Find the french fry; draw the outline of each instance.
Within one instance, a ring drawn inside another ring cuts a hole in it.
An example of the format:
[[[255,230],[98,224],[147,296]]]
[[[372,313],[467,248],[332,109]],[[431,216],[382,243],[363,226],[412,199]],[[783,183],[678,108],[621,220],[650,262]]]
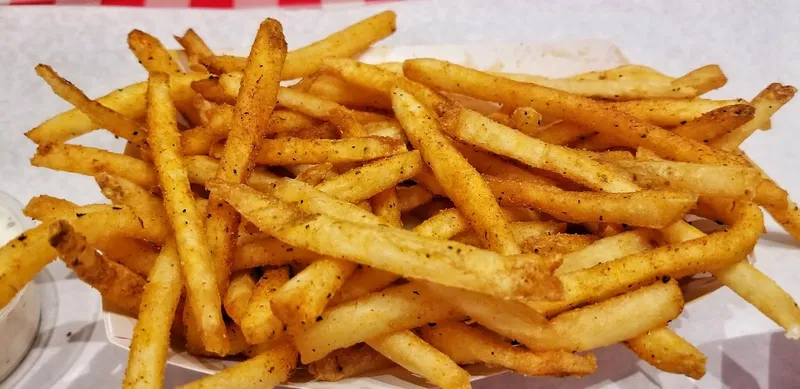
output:
[[[180,299],[183,287],[180,270],[180,261],[175,244],[174,239],[169,239],[162,249],[155,263],[142,293],[141,306],[138,312],[138,320],[133,332],[131,347],[122,387],[126,389],[131,388],[161,388],[163,384],[164,372],[168,354],[170,337],[170,331]]]
[[[5,307],[24,286],[34,278],[36,274],[56,258],[58,254],[55,249],[48,244],[49,237],[60,233],[64,227],[57,221],[45,223],[24,232],[0,247],[0,307]]]
[[[639,357],[660,370],[672,373],[682,374],[698,380],[705,375],[707,357],[700,352],[696,347],[665,327],[661,327],[650,331],[635,338],[625,341],[625,345]]]
[[[335,57],[350,57],[365,50],[374,43],[390,35],[396,28],[395,23],[396,15],[390,11],[386,11],[361,21],[310,45],[292,51],[288,53],[282,76],[283,81],[304,77],[312,74],[319,70],[324,58]],[[227,72],[244,69],[244,58],[227,58],[219,64],[211,62],[215,59],[206,57],[203,63],[211,69],[223,72]]]
[[[590,128],[586,128],[571,122],[563,121],[559,121],[545,126],[535,134],[535,137],[547,143],[564,146],[577,141],[582,141],[598,133]]]
[[[650,285],[598,303],[563,313],[550,320],[550,331],[542,333],[541,338],[525,345],[535,351],[561,350],[576,351],[590,350],[627,340],[645,333],[650,329],[662,327],[680,314],[684,303],[677,281],[665,279],[666,283],[659,280]]]
[[[646,251],[654,247],[654,241],[655,235],[653,231],[644,229],[637,229],[632,231],[628,231],[598,240],[583,249],[564,255],[562,263],[555,271],[555,275],[561,275],[584,269],[635,253]]]
[[[398,202],[401,212],[408,212],[424,204],[426,204],[433,200],[434,195],[421,185],[415,185],[408,187],[397,187]]]
[[[316,188],[335,197],[346,201],[355,202],[369,198],[385,190],[393,188],[397,184],[416,175],[422,165],[419,151],[412,151],[384,159],[378,160],[349,171],[320,183]]]
[[[652,188],[666,188],[708,196],[744,199],[753,199],[757,194],[754,190],[764,180],[756,169],[738,166],[727,166],[709,165],[664,161],[618,161],[613,163],[631,174],[632,181],[643,187]]]
[[[293,339],[300,352],[302,363],[310,363],[320,359],[333,350],[354,345],[365,340],[420,326],[429,322],[435,322],[449,318],[459,318],[464,317],[447,305],[438,303],[438,298],[413,282],[405,285],[392,287],[369,295],[328,309],[322,315],[322,320],[316,321],[304,329],[302,336]]]
[[[189,64],[189,68],[193,71],[200,72],[206,72],[206,68],[199,62],[201,58],[207,57],[214,54],[203,40],[193,29],[188,28],[182,37],[174,36],[177,42],[183,47],[186,52]]]
[[[80,207],[68,201],[44,195],[32,198],[22,211],[25,215],[41,222],[48,223],[60,219],[67,219],[94,246],[98,248],[106,257],[129,268],[138,274],[147,277],[158,253],[152,245],[142,240],[107,234],[116,228],[135,223],[134,219],[119,215],[113,208],[109,210],[107,206],[94,206]],[[116,218],[120,216],[123,220],[131,220],[130,224],[122,222],[122,224],[110,222],[108,218]],[[96,226],[111,226],[102,230]]]
[[[167,217],[162,201],[140,186],[133,182],[122,178],[109,175],[101,172],[95,179],[104,195],[115,204],[124,204],[131,208],[142,220],[145,229],[169,229]]]
[[[718,65],[706,65],[690,72],[681,77],[672,80],[670,84],[677,90],[681,90],[690,89],[695,91],[697,96],[702,95],[712,90],[717,89],[723,86],[727,83],[727,78],[723,73],[721,69]]]
[[[536,183],[500,179],[486,175],[484,178],[501,204],[530,206],[549,214],[558,219],[574,223],[598,221],[613,223],[624,223],[629,225],[656,228],[662,228],[679,220],[696,205],[697,196],[682,192],[662,191],[643,191],[627,193],[604,193],[565,191],[553,186]]]
[[[46,167],[51,169],[93,176],[103,173],[125,178],[141,186],[148,188],[155,186],[157,182],[156,172],[151,165],[139,159],[99,149],[83,146],[64,144],[47,144],[38,147],[36,153],[30,161],[33,166]]]
[[[709,111],[703,114],[697,118],[679,125],[673,129],[674,133],[700,142],[707,143],[713,139],[724,135],[754,119],[754,115],[756,111],[754,107],[746,104],[734,104],[736,105],[726,106]]]
[[[638,119],[652,124],[658,126],[668,127],[680,125],[684,123],[698,118],[704,114],[713,110],[727,106],[738,104],[747,104],[747,102],[741,99],[731,100],[712,100],[698,98],[694,99],[657,99],[635,100],[620,102],[612,102],[604,103],[604,106],[629,114]]]
[[[35,68],[38,75],[45,80],[57,95],[88,116],[91,120],[115,135],[125,139],[141,149],[147,152],[146,141],[147,132],[132,120],[96,101],[90,99],[79,89],[70,82],[59,76],[50,66],[39,64]]]
[[[294,370],[297,362],[297,352],[290,342],[284,341],[270,347],[259,355],[230,367],[214,375],[207,376],[197,381],[181,386],[180,389],[222,389],[227,388],[234,389],[255,389],[272,388],[286,381]]]
[[[530,83],[581,96],[621,101],[628,100],[660,98],[690,98],[698,95],[699,91],[687,83],[677,85],[670,82],[650,80],[600,79],[596,80],[554,79],[526,74],[500,73],[493,73],[498,76],[520,82]]]
[[[487,115],[488,118],[492,120],[507,126],[511,125],[510,124],[510,116],[506,114],[499,112],[495,112]]]
[[[320,74],[313,82],[310,87],[306,92],[312,95],[352,108],[376,108],[387,109],[391,107],[391,102],[385,95],[357,86],[348,84],[341,80],[330,75],[324,74]]]
[[[232,274],[230,282],[223,297],[222,303],[226,313],[234,322],[241,327],[243,319],[246,315],[247,309],[257,280],[248,269]]]
[[[103,297],[112,302],[130,316],[135,317],[138,313],[146,280],[126,267],[105,259],[92,247],[86,242],[86,238],[79,234],[67,221],[59,220],[56,228],[51,229],[48,241],[50,245],[57,250],[62,261],[77,274],[79,278],[100,292]]]
[[[261,140],[267,132],[268,120],[276,104],[281,72],[286,54],[287,48],[281,25],[277,20],[268,18],[261,23],[250,52],[234,109],[231,126],[215,177],[226,182],[239,183],[246,182],[254,163],[253,158],[257,155]],[[205,233],[215,269],[216,279],[220,292],[224,292],[227,287],[235,242],[235,236],[233,232],[237,230],[240,217],[233,208],[223,202],[212,190],[210,194]],[[257,111],[263,113],[259,115],[249,113]]]
[[[333,163],[328,162],[319,164],[303,165],[299,165],[288,167],[296,174],[295,179],[313,185],[317,185],[323,181],[336,177],[338,174],[335,172]]]
[[[102,127],[101,125],[78,109],[75,108],[55,116],[29,131],[25,135],[36,143],[42,144],[63,142]],[[129,119],[136,119],[144,116],[146,109],[146,101],[145,97],[147,86],[147,82],[140,82],[116,90],[94,101],[116,112]]]
[[[561,233],[547,235],[536,237],[532,237],[522,242],[521,246],[523,253],[545,254],[556,253],[560,253],[565,254],[577,251],[583,249],[597,240],[596,236],[590,235],[581,235]]]
[[[366,345],[356,345],[351,347],[335,350],[323,358],[308,365],[308,370],[316,379],[324,381],[336,381],[395,366],[395,363],[370,347]]]
[[[471,226],[475,229],[484,244],[493,250],[505,254],[517,254],[521,252],[505,222],[498,205],[490,190],[478,173],[459,153],[442,133],[439,125],[427,110],[421,107],[420,103],[405,91],[395,88],[392,92],[393,108],[410,141],[422,154],[423,160],[429,165],[451,199],[461,211],[470,221]]]
[[[392,187],[376,194],[369,200],[375,214],[390,225],[394,227],[403,228],[403,222],[401,219],[401,214],[396,191],[394,187]]]
[[[294,247],[273,238],[264,238],[245,244],[236,247],[234,254],[232,265],[232,271],[236,271],[264,266],[280,266],[289,264],[293,262],[308,263],[319,257],[319,255],[307,250]]]
[[[270,303],[272,297],[277,290],[289,280],[289,272],[287,266],[272,270],[266,270],[252,291],[241,326],[242,331],[249,344],[265,344],[283,335],[283,324],[273,312]]]
[[[750,103],[755,109],[755,117],[750,121],[733,130],[714,139],[709,142],[709,146],[719,149],[729,151],[734,151],[752,134],[758,129],[768,129],[772,126],[770,120],[771,116],[792,99],[797,91],[795,87],[777,83],[773,83],[757,95]]]
[[[542,117],[535,109],[528,107],[518,107],[512,113],[510,119],[509,126],[529,135],[533,136],[541,130]]]
[[[360,138],[340,139],[317,139],[311,140],[296,138],[289,138],[269,139],[261,141],[261,149],[254,157],[256,164],[273,165],[284,165],[315,164],[327,162],[336,163],[362,162],[399,154],[407,151],[405,145],[391,138],[379,137],[364,137]],[[220,150],[212,147],[211,156],[220,156]]]
[[[219,165],[219,160],[205,156],[191,156],[185,158],[185,162],[189,181],[190,183],[203,185],[214,177]],[[257,189],[262,190],[271,186],[278,178],[277,176],[264,170],[253,169],[247,182],[247,184]]]
[[[469,221],[461,215],[457,209],[448,209],[439,212],[434,216],[426,220],[413,229],[415,232],[421,235],[439,239],[448,239],[461,233],[468,231],[469,227]]]
[[[142,65],[150,74],[157,73],[165,73],[169,75],[184,73],[180,66],[159,40],[153,36],[139,30],[134,29],[128,35],[127,41],[130,49]],[[196,93],[189,88],[188,92],[175,99],[175,105],[182,114],[185,115],[188,121],[193,124],[201,124],[202,120],[199,113],[193,106],[192,101]]]
[[[388,335],[367,340],[367,344],[399,365],[412,372],[425,378],[434,384],[445,389],[470,388],[470,374],[461,368],[451,359],[446,355],[421,339],[411,331],[405,330]]]
[[[408,231],[358,223],[333,218],[327,215],[306,215],[292,207],[243,185],[232,185],[213,180],[207,184],[219,191],[224,199],[263,231],[270,233],[287,243],[310,249],[320,254],[343,258],[394,273],[441,283],[447,285],[503,296],[527,295],[549,298],[558,296],[558,286],[544,271],[520,259],[507,257],[461,244],[425,238]],[[393,244],[383,249],[381,258],[366,254],[372,247],[384,247],[383,241]],[[326,241],[341,243],[327,245]],[[503,272],[502,279],[495,277]],[[330,212],[322,209],[317,212]],[[474,261],[478,256],[482,259]]]
[[[167,214],[175,231],[178,250],[181,258],[181,265],[186,284],[188,299],[205,348],[209,351],[224,356],[229,345],[223,320],[220,292],[214,271],[214,264],[203,233],[203,223],[196,209],[183,160],[178,149],[180,139],[176,124],[175,110],[169,97],[168,76],[159,73],[151,75],[148,90],[148,139],[150,143]]]
[[[675,79],[665,75],[647,66],[631,64],[626,64],[610,69],[598,71],[592,71],[579,74],[569,77],[570,79],[583,80],[627,79],[666,81],[671,81]]]
[[[457,149],[481,174],[522,181],[529,181],[555,185],[556,182],[548,178],[536,174],[512,163],[508,162],[489,153],[480,150],[473,146],[460,143],[454,143]]]
[[[530,304],[538,310],[548,315],[552,315],[575,306],[600,300],[633,289],[658,277],[668,277],[677,278],[702,272],[722,269],[741,261],[753,248],[762,230],[763,218],[759,209],[751,204],[745,203],[737,209],[737,223],[731,226],[728,231],[715,233],[689,240],[630,255],[586,269],[563,274],[558,277],[564,285],[564,298],[559,302],[539,301]]]
[[[532,352],[519,347],[513,347],[497,335],[484,329],[470,326],[460,322],[446,321],[421,327],[422,338],[446,354],[459,364],[465,364],[484,363],[490,366],[500,366],[521,374],[532,376],[583,376],[593,373],[597,368],[596,358],[592,354],[578,355],[564,351],[550,351]]]
[[[793,201],[789,200],[786,207],[778,206],[773,206],[767,205],[765,207],[772,217],[793,237],[797,240],[800,240],[800,211],[797,204]],[[762,169],[751,159],[747,155],[740,151],[739,154],[747,160],[751,166],[759,171],[765,179],[765,180],[774,182],[769,177],[766,172]],[[759,189],[763,189],[763,186],[758,188]]]

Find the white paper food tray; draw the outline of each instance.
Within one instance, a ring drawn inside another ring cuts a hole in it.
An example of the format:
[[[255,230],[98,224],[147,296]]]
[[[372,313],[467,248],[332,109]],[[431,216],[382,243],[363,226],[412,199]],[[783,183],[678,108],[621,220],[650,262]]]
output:
[[[359,59],[365,62],[374,63],[401,61],[411,58],[432,57],[484,70],[520,73],[529,73],[551,77],[563,77],[587,71],[608,69],[628,62],[619,49],[609,42],[596,40],[583,40],[512,44],[490,44],[422,46],[375,47],[364,53]],[[433,387],[422,379],[400,368],[395,368],[374,373],[369,377],[353,378],[335,382],[316,382],[303,370],[297,372],[285,386],[292,388],[341,388],[380,389],[401,388],[405,389]],[[200,358],[190,355],[184,350],[173,349],[167,363],[187,369],[212,374],[238,362],[234,359]],[[113,312],[104,305],[104,320],[107,337],[112,344],[125,348],[129,348],[136,319]],[[695,291],[686,290],[688,299],[706,294],[717,288],[719,284],[697,279]],[[505,370],[480,367],[468,367],[474,381],[498,374]],[[233,50],[227,53],[247,56],[247,50]]]

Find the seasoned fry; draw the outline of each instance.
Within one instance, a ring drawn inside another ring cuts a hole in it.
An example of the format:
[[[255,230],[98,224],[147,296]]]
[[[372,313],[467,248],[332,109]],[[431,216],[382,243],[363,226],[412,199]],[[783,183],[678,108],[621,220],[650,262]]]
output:
[[[392,11],[386,11],[361,21],[329,36],[322,40],[288,53],[281,80],[289,80],[310,75],[316,72],[322,64],[324,58],[335,57],[350,57],[365,50],[374,43],[386,37],[396,30],[395,22],[396,16]],[[244,69],[244,59],[227,57],[218,67],[214,62],[214,57],[204,59],[204,64],[214,70],[225,72]]]
[[[661,98],[690,98],[699,95],[699,91],[688,83],[684,83],[680,85],[674,84],[677,80],[672,82],[649,80],[605,79],[599,80],[552,79],[544,77],[525,74],[499,73],[494,73],[495,75],[512,80],[525,83],[530,83],[582,96],[622,101],[627,100]]]
[[[470,388],[470,374],[458,366],[453,360],[418,337],[411,331],[405,330],[388,335],[371,339],[365,342],[370,346],[411,372],[421,376],[439,387],[447,389]]]
[[[628,193],[607,193],[564,191],[556,187],[537,183],[499,179],[486,175],[484,178],[501,204],[530,206],[549,214],[558,219],[574,223],[600,221],[612,223],[624,223],[629,225],[656,228],[665,227],[679,220],[696,205],[697,196],[681,192],[655,191],[643,191]]]
[[[561,233],[556,234],[533,237],[525,240],[521,245],[523,253],[545,254],[556,253],[560,253],[565,254],[581,250],[597,240],[596,236],[590,235],[581,235]]]
[[[241,324],[242,331],[249,344],[265,344],[279,337],[283,334],[283,324],[273,312],[270,306],[270,302],[276,290],[286,283],[289,279],[289,272],[287,266],[272,270],[266,270],[258,282],[253,289],[246,312]]]
[[[257,280],[250,271],[249,268],[245,270],[232,274],[231,279],[222,301],[226,313],[237,325],[242,326],[242,321],[246,314]]]
[[[109,175],[104,173],[101,173],[94,177],[103,194],[115,204],[124,204],[131,208],[142,220],[145,229],[169,229],[167,217],[162,201],[140,186],[131,181],[122,178]]]
[[[24,286],[34,278],[36,274],[56,258],[58,254],[55,249],[47,243],[50,236],[60,234],[64,227],[62,223],[56,222],[45,223],[26,231],[8,242],[0,248],[0,307],[5,307]]]
[[[392,94],[393,108],[410,141],[422,154],[423,160],[430,166],[449,197],[469,220],[471,225],[488,248],[504,254],[517,254],[521,252],[505,222],[498,204],[487,185],[473,167],[459,153],[442,133],[439,125],[414,97],[399,89],[393,89]]]
[[[755,109],[755,117],[750,121],[735,129],[730,132],[710,141],[709,145],[715,148],[728,151],[734,151],[752,134],[758,129],[769,129],[771,125],[770,117],[792,99],[797,91],[795,87],[777,83],[773,83],[757,95],[750,103]]]
[[[696,92],[695,97],[724,86],[727,82],[727,78],[723,73],[721,69],[718,65],[707,65],[694,70],[679,78],[672,80],[670,84],[677,90],[683,90],[690,89]]]
[[[297,361],[297,352],[290,342],[284,341],[270,347],[259,355],[228,368],[214,375],[207,376],[197,381],[181,386],[180,389],[223,389],[227,388],[234,389],[257,389],[272,388],[285,382],[295,368]]]
[[[319,139],[311,140],[296,138],[267,139],[262,141],[260,150],[254,157],[256,163],[267,165],[284,165],[315,164],[327,162],[336,163],[359,162],[367,161],[402,153],[407,151],[404,144],[392,138],[378,137],[361,137],[363,138],[340,139]],[[212,147],[211,155],[216,157],[220,155],[219,149]]]
[[[657,81],[672,81],[674,78],[665,75],[652,68],[643,65],[627,64],[610,69],[598,71],[592,71],[571,76],[570,79],[583,80],[626,79],[652,80]]]
[[[38,75],[46,81],[56,94],[74,106],[89,117],[93,121],[113,134],[127,140],[142,150],[147,151],[146,140],[146,132],[136,123],[132,120],[96,101],[90,99],[79,89],[70,82],[59,76],[50,66],[39,64],[35,68]]]
[[[800,240],[800,210],[794,201],[789,200],[786,207],[766,205],[765,207],[772,217],[792,236],[797,240]],[[773,182],[773,185],[777,186],[759,166],[743,152],[739,151],[739,154],[749,162],[749,165],[758,170],[767,182]],[[758,189],[759,191],[767,186],[762,184]]]
[[[438,298],[424,290],[418,284],[410,283],[389,288],[326,310],[322,315],[322,320],[316,321],[304,329],[303,336],[293,338],[300,352],[303,363],[309,363],[320,359],[333,350],[350,346],[365,340],[407,329],[414,328],[429,322],[435,322],[449,318],[464,317],[445,304],[440,304]]]
[[[174,240],[170,238],[162,249],[154,265],[143,291],[140,310],[138,312],[138,320],[134,330],[128,362],[122,386],[124,389],[133,388],[161,388],[163,384],[164,372],[168,354],[170,335],[170,331],[180,299],[183,287],[180,270],[180,261]]]
[[[372,197],[385,190],[392,188],[397,184],[414,176],[423,166],[419,151],[413,151],[406,153],[400,154],[384,159],[378,160],[329,179],[316,186],[317,189],[340,199],[352,202],[363,200]]]
[[[346,83],[339,79],[327,74],[320,74],[306,92],[324,99],[329,100],[348,107],[355,108],[376,108],[387,109],[391,107],[391,103],[386,95],[364,88]]]
[[[700,379],[705,375],[707,357],[700,352],[696,347],[665,327],[660,327],[637,337],[626,341],[625,345],[639,357],[660,370],[678,374],[683,374],[695,379]]]
[[[326,381],[336,381],[395,366],[395,363],[370,347],[366,345],[356,345],[351,347],[335,350],[323,358],[308,365],[308,370],[316,379]]]
[[[482,328],[472,327],[459,322],[446,321],[421,327],[422,338],[446,354],[460,364],[484,363],[490,366],[500,366],[521,374],[533,376],[583,376],[593,373],[597,368],[596,358],[592,354],[578,355],[564,351],[550,351],[532,352],[520,347],[514,347],[495,334]]]
[[[528,107],[518,107],[512,113],[510,119],[509,126],[529,135],[533,136],[541,130],[542,116],[535,109]]]
[[[582,141],[598,133],[590,128],[582,127],[574,123],[563,121],[559,121],[543,127],[543,128],[534,135],[537,138],[547,143],[564,146],[577,141]]]
[[[640,120],[659,126],[668,127],[681,125],[685,122],[696,119],[704,114],[713,110],[727,106],[738,104],[746,104],[747,102],[741,99],[733,100],[711,100],[710,99],[658,99],[636,100],[621,102],[609,102],[604,104],[604,106],[629,114]]]
[[[64,144],[47,144],[38,147],[35,155],[31,158],[30,162],[33,166],[46,167],[52,169],[93,176],[104,173],[125,178],[147,188],[155,186],[157,182],[156,173],[151,165],[139,159],[99,149],[83,146]]]
[[[86,242],[86,238],[78,233],[67,221],[59,220],[56,227],[51,229],[48,241],[51,246],[56,249],[62,261],[77,274],[79,278],[99,291],[104,298],[112,302],[130,316],[136,316],[139,311],[143,290],[146,280],[126,267],[105,259],[92,247]]]
[[[166,75],[159,73],[151,75],[148,91],[148,139],[153,151],[153,159],[164,199],[165,209],[174,229],[189,302],[205,348],[209,351],[221,355],[225,354],[229,345],[223,320],[220,292],[214,271],[214,264],[203,233],[203,223],[196,209],[183,160],[178,150],[179,136],[176,123],[175,110],[169,98],[168,79]]]
[[[696,119],[681,124],[673,129],[674,133],[700,142],[707,143],[713,139],[724,135],[754,119],[755,108],[746,104],[737,104],[723,107],[706,112]]]
[[[430,202],[433,198],[433,194],[427,190],[421,185],[415,185],[408,187],[398,187],[397,189],[398,201],[401,212],[408,212],[422,205]]]
[[[401,213],[398,201],[397,193],[394,187],[376,193],[370,200],[370,203],[374,213],[383,220],[387,222],[390,226],[401,228],[403,227],[403,223],[401,219]]]
[[[268,120],[276,104],[281,72],[287,50],[287,46],[280,23],[276,20],[267,18],[260,26],[251,49],[234,109],[231,126],[215,177],[226,182],[237,183],[245,183],[254,164],[253,158],[257,155],[261,140],[267,132]],[[235,236],[233,232],[237,230],[240,217],[233,208],[226,204],[211,190],[205,231],[215,270],[216,279],[220,292],[224,292],[227,287],[235,242]],[[249,113],[260,111],[260,116]]]
[[[653,231],[644,229],[632,230],[598,240],[583,249],[564,255],[562,263],[555,271],[555,275],[561,275],[584,269],[619,258],[625,257],[627,255],[648,250],[656,246],[653,242],[655,237]]]
[[[501,178],[512,179],[522,181],[529,181],[555,185],[556,182],[548,178],[536,174],[512,163],[508,162],[489,153],[480,150],[476,147],[460,143],[454,143],[457,149],[480,173]]]
[[[650,285],[596,304],[566,312],[550,320],[550,331],[543,332],[539,340],[525,345],[535,351],[559,350],[582,351],[598,348],[636,337],[654,328],[659,328],[680,314],[684,303],[677,281],[665,278],[666,283],[659,280]]]
[[[319,257],[319,255],[307,250],[294,247],[273,238],[265,238],[245,244],[236,247],[232,264],[232,271],[247,269],[264,266],[280,266],[289,264],[293,262],[307,263]]]
[[[199,62],[201,58],[207,57],[213,55],[213,53],[207,45],[197,33],[193,29],[188,28],[182,37],[174,36],[176,40],[184,49],[186,51],[190,70],[198,72],[205,72],[206,68]]]
[[[666,188],[709,196],[745,199],[753,199],[756,195],[753,189],[757,188],[763,179],[758,171],[751,168],[736,166],[726,166],[695,164],[678,162],[660,161],[643,162],[637,161],[618,161],[614,164],[631,174],[632,181],[644,187],[653,188]]]

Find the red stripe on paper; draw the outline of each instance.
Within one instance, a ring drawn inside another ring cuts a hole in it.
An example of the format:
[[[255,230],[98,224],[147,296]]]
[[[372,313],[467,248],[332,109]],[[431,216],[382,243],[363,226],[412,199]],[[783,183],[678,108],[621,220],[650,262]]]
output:
[[[234,0],[191,0],[190,7],[195,8],[234,8]]]
[[[10,5],[55,5],[55,0],[11,0],[9,4]]]
[[[108,6],[123,6],[140,7],[145,6],[145,0],[101,0],[101,5]]]
[[[279,6],[321,6],[323,0],[279,0],[278,3]]]

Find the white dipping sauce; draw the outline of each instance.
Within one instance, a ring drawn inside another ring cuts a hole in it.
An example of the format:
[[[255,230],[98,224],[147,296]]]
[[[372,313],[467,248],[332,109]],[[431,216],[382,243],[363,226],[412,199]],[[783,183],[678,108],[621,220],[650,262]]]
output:
[[[38,294],[35,286],[30,284],[19,292],[9,304],[0,310],[0,382],[10,375],[27,353],[38,332],[41,311],[41,307]],[[26,229],[20,212],[21,206],[12,198],[0,191],[0,246],[15,238]]]

